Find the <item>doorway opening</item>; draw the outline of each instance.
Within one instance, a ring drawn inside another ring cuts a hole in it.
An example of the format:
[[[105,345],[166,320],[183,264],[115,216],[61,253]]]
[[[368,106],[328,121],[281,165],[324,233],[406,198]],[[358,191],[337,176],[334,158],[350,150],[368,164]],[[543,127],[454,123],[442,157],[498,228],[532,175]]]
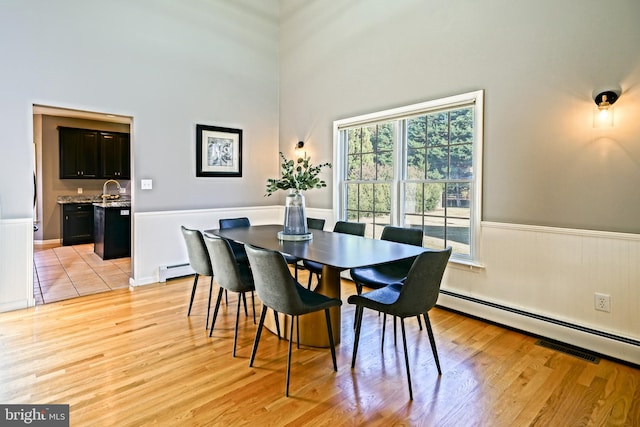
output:
[[[33,271],[34,296],[37,305],[110,290],[128,287],[132,276],[131,265],[131,256],[119,256],[115,259],[103,259],[103,251],[94,252],[93,219],[93,203],[105,202],[105,192],[110,197],[118,197],[118,201],[131,206],[133,201],[132,134],[133,117],[116,114],[87,111],[33,104],[34,188],[34,262]],[[95,134],[97,144],[91,158],[99,164],[97,173],[85,177],[80,170],[77,178],[63,171],[60,137],[60,129],[73,130],[85,134]],[[103,159],[108,158],[99,143],[114,135],[126,137],[126,150],[123,154],[129,163],[127,173],[119,176],[113,172],[108,172]],[[79,216],[68,216],[69,209],[77,207]],[[129,232],[130,240],[129,248],[133,247],[133,234]],[[77,226],[85,229],[77,234]],[[115,191],[113,183],[114,178],[118,185]],[[131,216],[131,207],[126,214]]]

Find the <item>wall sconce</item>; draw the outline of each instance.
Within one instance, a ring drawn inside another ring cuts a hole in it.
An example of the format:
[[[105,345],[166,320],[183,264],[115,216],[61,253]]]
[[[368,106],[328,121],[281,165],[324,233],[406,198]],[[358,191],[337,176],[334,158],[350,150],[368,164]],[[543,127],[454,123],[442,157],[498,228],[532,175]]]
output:
[[[304,149],[304,143],[303,141],[299,141],[295,144],[294,148],[294,152],[297,158],[303,158],[306,156],[306,152]]]
[[[596,106],[593,115],[593,127],[598,128],[608,128],[613,127],[614,119],[613,104],[618,100],[619,94],[613,91],[605,91],[596,95],[594,99]]]

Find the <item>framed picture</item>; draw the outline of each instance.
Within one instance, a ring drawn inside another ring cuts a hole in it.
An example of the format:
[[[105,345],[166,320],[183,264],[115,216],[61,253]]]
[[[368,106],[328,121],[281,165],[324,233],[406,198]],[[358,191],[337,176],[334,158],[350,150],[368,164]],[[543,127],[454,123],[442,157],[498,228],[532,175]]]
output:
[[[196,124],[196,177],[242,177],[242,129],[237,129]]]

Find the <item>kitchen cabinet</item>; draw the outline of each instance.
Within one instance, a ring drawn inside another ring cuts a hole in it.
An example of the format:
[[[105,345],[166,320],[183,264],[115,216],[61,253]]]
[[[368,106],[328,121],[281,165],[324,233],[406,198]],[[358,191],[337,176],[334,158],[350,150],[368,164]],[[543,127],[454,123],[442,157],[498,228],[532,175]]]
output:
[[[78,179],[92,179],[99,178],[99,149],[98,132],[73,128],[59,127],[60,161],[60,165],[59,170],[61,179],[71,178]]]
[[[121,207],[119,203],[94,203],[94,252],[105,260],[130,256],[130,234],[131,230],[130,211],[130,206]]]
[[[101,157],[101,174],[103,178],[110,179],[130,179],[130,139],[129,134],[110,132],[99,132],[99,138]]]
[[[94,212],[93,205],[89,203],[78,204],[72,203],[61,205],[61,216],[62,244],[63,246],[87,243],[93,242],[94,238]]]
[[[60,162],[59,173],[61,179],[130,179],[130,135],[126,133],[102,131],[63,127],[59,127]]]

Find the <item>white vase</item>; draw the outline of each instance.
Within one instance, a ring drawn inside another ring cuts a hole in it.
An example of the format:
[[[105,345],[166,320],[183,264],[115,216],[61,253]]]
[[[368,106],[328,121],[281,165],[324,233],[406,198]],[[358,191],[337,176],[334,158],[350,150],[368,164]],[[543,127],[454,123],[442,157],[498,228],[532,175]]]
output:
[[[305,196],[298,191],[294,190],[290,190],[290,193],[286,196],[285,203],[284,221],[283,234],[288,235],[304,235],[308,233],[306,221],[305,204]]]

